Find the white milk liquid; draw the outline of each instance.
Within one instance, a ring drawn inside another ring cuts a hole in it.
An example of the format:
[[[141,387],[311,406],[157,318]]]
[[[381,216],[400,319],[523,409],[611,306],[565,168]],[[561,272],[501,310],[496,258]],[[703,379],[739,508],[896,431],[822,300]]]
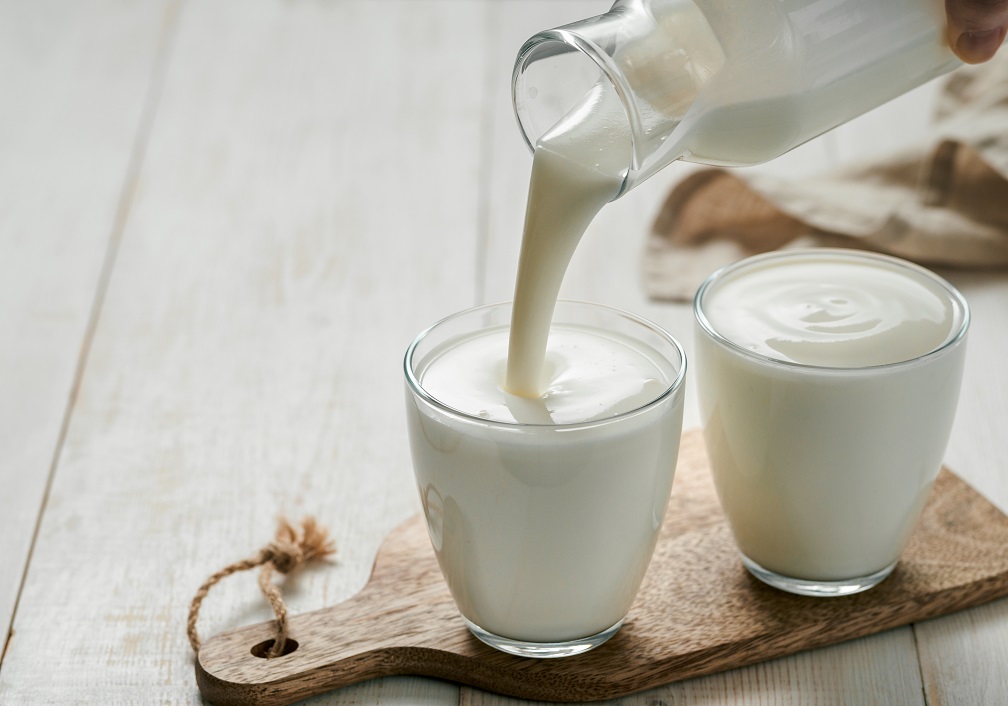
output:
[[[581,237],[597,213],[620,193],[631,161],[633,145],[625,109],[612,84],[603,77],[570,112],[539,139],[534,153],[524,228],[515,289],[506,388],[514,394],[536,399],[542,391],[543,356],[553,309],[564,274]],[[655,5],[657,33],[623,47],[620,60],[623,69],[633,72],[642,91],[640,109],[651,114],[660,114],[668,124],[684,114],[725,58],[700,8],[690,3]],[[650,146],[639,145],[639,150],[653,149],[668,136],[664,133],[637,136]]]
[[[671,490],[682,423],[682,395],[638,413],[632,412],[666,392],[679,371],[656,350],[637,340],[607,330],[554,323],[546,353],[543,395],[531,399],[503,392],[509,330],[503,326],[449,341],[425,357],[416,370],[423,388],[442,403],[476,416],[465,419],[420,406],[409,417],[413,459],[431,539],[444,575],[462,614],[482,629],[510,639],[536,643],[573,640],[597,634],[618,624],[628,611],[651,558]]]
[[[534,153],[524,229],[516,282],[505,387],[511,393],[534,399],[539,397],[543,389],[543,360],[552,314],[564,273],[583,234],[600,209],[618,194],[629,162],[630,140],[622,107],[615,93],[608,84],[598,83],[581,105],[542,137]]]
[[[895,562],[917,519],[942,460],[958,396],[965,346],[956,344],[925,360],[903,364],[943,347],[959,334],[966,312],[934,278],[882,259],[862,259],[824,250],[812,253],[773,259],[727,275],[705,291],[700,305],[712,328],[752,356],[717,341],[702,330],[697,330],[698,389],[705,436],[720,497],[741,552],[760,566],[785,576],[811,580],[844,580],[876,573]]]
[[[746,62],[730,62],[710,81],[682,127],[663,149],[682,155],[684,159],[708,164],[745,165],[763,163],[920,84],[919,67],[934,67],[933,76],[939,75],[956,63],[944,37],[944,25],[942,12],[919,0],[886,0],[875,5],[864,3],[864,12],[873,15],[877,27],[892,26],[902,45],[897,53],[875,37],[852,37],[842,32],[823,42],[814,55],[798,44],[779,54],[775,73]],[[831,43],[862,42],[861,62],[865,68],[838,78],[818,66],[823,75],[816,81],[814,65],[830,64],[836,58],[830,55]],[[745,47],[746,43],[781,30],[763,27],[755,31],[722,34],[725,54],[753,52]],[[758,17],[760,5],[753,5],[748,16],[741,13],[745,6],[736,2],[732,9],[754,25],[773,20],[769,17]],[[916,28],[916,34],[903,35],[902,21]]]
[[[629,338],[599,329],[584,327],[554,326],[551,331],[541,376],[542,392],[535,399],[511,394],[503,388],[507,362],[508,330],[498,330],[455,341],[433,360],[420,379],[424,389],[446,406],[489,420],[525,424],[553,425],[572,424],[602,420],[640,408],[661,396],[676,377],[677,371],[654,350]]]
[[[909,360],[938,348],[951,336],[956,320],[956,310],[946,290],[940,284],[883,261],[853,261],[812,254],[797,262],[785,259],[746,269],[744,276],[727,277],[705,297],[702,309],[716,331],[736,344],[773,359],[815,366],[849,368],[881,365]]]

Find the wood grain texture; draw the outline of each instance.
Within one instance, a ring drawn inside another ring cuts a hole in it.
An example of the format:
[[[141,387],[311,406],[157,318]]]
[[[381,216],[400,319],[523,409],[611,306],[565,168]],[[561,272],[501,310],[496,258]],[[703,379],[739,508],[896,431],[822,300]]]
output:
[[[165,23],[166,1],[125,6],[110,0],[88,0],[69,4],[48,0],[29,3],[0,3],[0,327],[0,563],[0,650],[2,654],[21,580],[73,392],[74,381],[109,244],[114,239],[118,209],[122,206],[127,177]]]
[[[918,640],[924,685],[930,703],[954,706],[973,704],[999,704],[1008,699],[1008,645],[1004,639],[1005,624],[1008,620],[1008,601],[1002,600],[971,610],[917,624],[915,630]]]
[[[474,236],[481,92],[480,86],[482,4],[447,2],[301,2],[193,0],[182,7],[160,101],[128,220],[33,556],[0,679],[0,703],[200,703],[183,627],[189,599],[208,574],[269,540],[278,514],[316,514],[338,540],[337,571],[310,570],[285,584],[285,597],[295,613],[352,596],[365,583],[378,545],[390,529],[419,509],[407,455],[401,360],[410,339],[437,318],[473,303]],[[208,596],[199,627],[203,634],[267,617],[253,577],[233,577]],[[333,701],[458,702],[458,687],[439,682],[398,680],[351,689]],[[441,196],[443,185],[461,178],[450,199]]]
[[[685,434],[672,499],[651,567],[623,628],[605,645],[585,655],[561,660],[525,660],[496,652],[469,635],[455,609],[430,548],[423,519],[417,516],[395,530],[379,551],[370,582],[360,594],[342,604],[292,618],[290,636],[300,644],[296,652],[270,661],[255,657],[250,649],[270,636],[269,622],[223,634],[206,642],[198,657],[197,680],[205,697],[214,704],[283,704],[363,679],[394,674],[417,674],[451,680],[522,698],[573,701],[612,698],[669,682],[750,664],[870,634],[981,604],[1008,594],[1008,518],[947,470],[941,473],[920,524],[893,575],[872,591],[844,598],[820,599],[793,596],[762,585],[742,569],[711,484],[701,437],[696,431]]]
[[[1008,350],[1008,326],[1000,318],[1008,312],[1008,277],[987,273],[944,272],[967,296],[972,310],[971,330],[961,397],[952,437],[946,457],[948,465],[961,471],[962,477],[1004,512],[1008,511],[1008,369],[996,360],[997,352]],[[984,607],[914,625],[926,695],[929,703],[952,706],[1005,703],[1008,698],[1008,600],[1002,600]],[[1002,551],[1008,555],[1008,544]]]

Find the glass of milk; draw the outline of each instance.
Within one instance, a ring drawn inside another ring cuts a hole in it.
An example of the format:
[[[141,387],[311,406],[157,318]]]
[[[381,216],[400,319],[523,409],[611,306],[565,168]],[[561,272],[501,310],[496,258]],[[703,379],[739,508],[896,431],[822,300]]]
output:
[[[817,596],[847,595],[872,588],[890,574],[916,524],[942,462],[958,399],[970,317],[966,301],[949,283],[923,268],[892,257],[849,250],[816,249],[778,252],[751,258],[717,271],[699,289],[694,300],[698,394],[706,444],[718,494],[746,568],[765,583],[792,593]]]
[[[660,328],[628,313],[597,305],[558,301],[546,350],[540,398],[519,397],[503,391],[512,305],[488,305],[452,315],[422,332],[409,347],[404,360],[408,427],[415,476],[432,544],[447,584],[468,627],[479,639],[508,653],[532,657],[560,657],[581,653],[603,643],[620,628],[648,567],[666,510],[677,459],[682,423],[686,360],[680,344]]]

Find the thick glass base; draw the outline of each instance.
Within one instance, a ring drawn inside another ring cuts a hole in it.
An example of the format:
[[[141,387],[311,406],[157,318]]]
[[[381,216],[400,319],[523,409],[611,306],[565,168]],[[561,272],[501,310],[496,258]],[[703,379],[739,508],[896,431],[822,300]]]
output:
[[[540,643],[522,641],[498,636],[483,629],[465,618],[466,625],[475,637],[494,648],[506,653],[522,657],[537,658],[557,658],[578,655],[600,646],[617,633],[623,623],[622,619],[611,627],[594,635],[569,641]]]
[[[775,588],[798,595],[818,597],[831,597],[844,596],[862,592],[874,587],[886,578],[894,569],[896,561],[879,571],[866,576],[836,581],[822,581],[802,579],[784,576],[766,569],[744,555],[740,555],[744,565],[751,574],[761,581]]]

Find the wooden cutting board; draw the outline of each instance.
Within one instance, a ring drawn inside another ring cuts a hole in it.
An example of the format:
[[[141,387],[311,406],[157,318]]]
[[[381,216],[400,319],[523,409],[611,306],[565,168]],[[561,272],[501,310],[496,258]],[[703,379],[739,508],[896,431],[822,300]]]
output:
[[[213,704],[285,704],[362,680],[391,675],[420,675],[450,680],[525,699],[580,701],[612,698],[682,679],[738,667],[866,635],[973,606],[1008,594],[1008,518],[948,470],[941,471],[919,527],[892,576],[869,592],[841,598],[810,598],[787,594],[764,586],[743,570],[716,498],[700,433],[684,434],[670,505],[654,557],[639,594],[620,632],[602,647],[577,657],[549,660],[522,659],[496,651],[469,635],[440,574],[421,515],[394,529],[380,549],[369,582],[361,592],[344,603],[290,618],[290,635],[297,644],[296,650],[271,661],[254,655],[255,647],[272,638],[272,622],[224,632],[206,642],[196,660],[196,679],[203,696]]]

